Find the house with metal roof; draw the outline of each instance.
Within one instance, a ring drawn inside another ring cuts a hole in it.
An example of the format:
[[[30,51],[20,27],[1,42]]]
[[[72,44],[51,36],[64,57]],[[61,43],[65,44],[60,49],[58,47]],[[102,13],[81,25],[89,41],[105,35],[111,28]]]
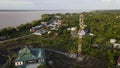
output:
[[[49,32],[46,30],[39,30],[41,31],[37,31],[32,34],[36,35],[40,35],[47,34]]]
[[[32,32],[36,32],[34,31],[40,30],[46,26],[47,25],[42,24],[31,28],[30,31]]]
[[[113,43],[113,48],[120,48],[120,44],[116,43],[114,45]]]
[[[43,48],[31,48],[26,46],[25,48],[21,49],[18,53],[18,55],[16,59],[15,60],[15,66],[18,68],[36,68],[41,65],[44,64],[45,64],[46,55],[45,54],[45,49]]]

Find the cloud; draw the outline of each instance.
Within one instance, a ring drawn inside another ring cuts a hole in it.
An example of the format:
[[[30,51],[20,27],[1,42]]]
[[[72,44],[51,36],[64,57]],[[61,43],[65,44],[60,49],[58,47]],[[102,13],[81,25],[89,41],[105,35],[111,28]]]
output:
[[[111,8],[110,9],[114,8],[118,8],[119,10],[120,6],[120,3],[119,5],[120,1],[120,0],[68,0],[70,1],[64,0],[0,0],[0,9],[27,9],[25,10],[29,9],[33,10],[31,9],[35,10],[33,9],[40,9],[38,10],[43,9],[107,9]]]
[[[102,2],[112,2],[112,0],[102,0]]]
[[[33,3],[29,1],[25,1],[13,0],[9,1],[11,0],[3,0],[5,1],[0,1],[0,4],[8,5],[11,4],[15,4],[15,5],[19,4],[17,5],[22,4],[22,5],[25,4],[23,5],[27,4],[25,5],[33,4]]]
[[[0,8],[5,9],[12,9],[16,8],[15,9],[21,8],[25,9],[23,8],[35,7],[34,2],[30,1],[22,0],[0,0]]]

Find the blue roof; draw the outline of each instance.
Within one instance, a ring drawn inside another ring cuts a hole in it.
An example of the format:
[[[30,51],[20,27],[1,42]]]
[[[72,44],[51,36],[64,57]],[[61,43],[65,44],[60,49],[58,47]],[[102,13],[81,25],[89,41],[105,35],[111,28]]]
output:
[[[31,64],[27,63],[27,61],[33,60],[46,59],[45,50],[44,48],[30,48],[26,46],[26,47],[20,50],[18,54],[18,56],[15,61],[16,62],[21,62],[22,60],[23,64],[24,65],[20,65],[16,67],[19,68],[37,68],[39,65],[44,64],[45,64],[45,62],[31,63],[33,64],[29,63]]]
[[[31,28],[35,28],[33,29],[38,30],[46,26],[44,24],[40,24],[42,25],[39,25]]]
[[[30,48],[27,47],[23,48],[23,49],[19,51],[17,59],[16,58],[15,62],[22,61],[33,60],[42,58],[46,58],[45,53],[45,49],[43,48]]]
[[[54,19],[53,18],[47,22],[48,25],[52,23],[53,23]]]

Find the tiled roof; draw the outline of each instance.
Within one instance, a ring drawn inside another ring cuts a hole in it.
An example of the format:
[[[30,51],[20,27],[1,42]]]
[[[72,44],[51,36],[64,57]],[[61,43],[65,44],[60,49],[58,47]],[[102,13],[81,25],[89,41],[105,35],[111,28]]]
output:
[[[43,48],[30,48],[26,47],[21,50],[19,52],[17,59],[16,58],[15,62],[20,61],[24,61],[37,59],[42,58],[46,58],[45,53]]]

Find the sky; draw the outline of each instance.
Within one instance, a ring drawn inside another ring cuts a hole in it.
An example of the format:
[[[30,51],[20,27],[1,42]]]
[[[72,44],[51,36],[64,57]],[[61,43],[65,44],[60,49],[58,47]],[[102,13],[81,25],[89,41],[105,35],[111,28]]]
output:
[[[86,9],[90,10],[95,9],[120,9],[120,0],[0,0],[0,10],[56,10],[69,9],[67,10],[71,9],[75,9],[80,10]]]

